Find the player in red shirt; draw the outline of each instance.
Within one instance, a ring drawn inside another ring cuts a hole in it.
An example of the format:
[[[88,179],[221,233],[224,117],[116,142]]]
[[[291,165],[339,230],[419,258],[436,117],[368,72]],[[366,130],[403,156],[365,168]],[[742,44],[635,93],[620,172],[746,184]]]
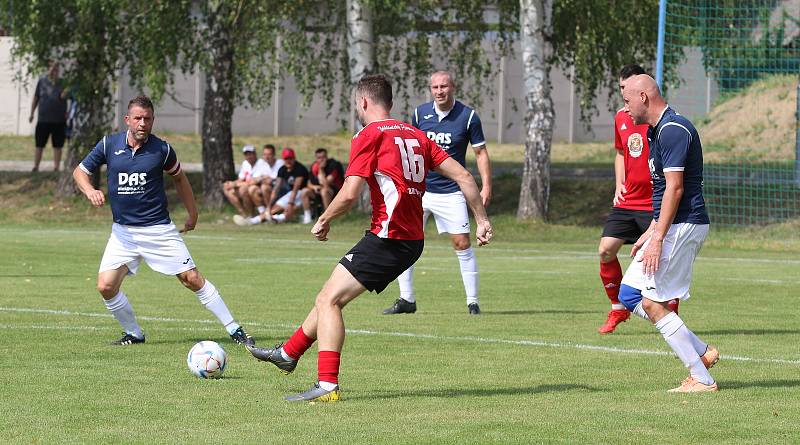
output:
[[[615,159],[615,190],[612,209],[604,227],[598,251],[600,258],[600,276],[611,305],[605,324],[598,329],[598,333],[605,334],[613,332],[619,324],[630,318],[630,312],[619,302],[618,295],[623,274],[617,255],[623,244],[632,244],[648,229],[653,218],[652,211],[652,186],[648,163],[649,147],[647,136],[648,124],[635,125],[630,116],[620,109],[615,116],[615,147],[617,151]],[[646,73],[640,65],[631,64],[622,68],[619,79],[620,91],[624,90],[627,80],[634,75]],[[677,300],[673,306],[677,311]]]
[[[294,370],[300,357],[314,342],[318,341],[318,381],[306,392],[285,397],[290,401],[311,401],[334,402],[340,399],[338,380],[340,357],[345,332],[341,309],[365,290],[380,292],[418,259],[423,249],[422,202],[427,172],[433,169],[457,182],[476,218],[478,245],[488,244],[493,235],[478,189],[470,173],[448,155],[421,131],[403,122],[389,118],[392,102],[392,89],[388,79],[380,74],[362,77],[356,88],[355,97],[356,112],[364,128],[353,138],[349,162],[343,187],[312,228],[312,233],[319,241],[326,241],[332,220],[348,211],[357,200],[364,182],[369,186],[373,211],[370,230],[339,262],[316,298],[315,305],[302,324],[287,341],[272,348],[248,348],[257,359],[272,363],[287,375]]]

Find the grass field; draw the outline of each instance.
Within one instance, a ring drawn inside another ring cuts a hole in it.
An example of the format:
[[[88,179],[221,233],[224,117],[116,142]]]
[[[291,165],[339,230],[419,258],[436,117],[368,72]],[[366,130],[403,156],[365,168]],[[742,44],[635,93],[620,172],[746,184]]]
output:
[[[0,259],[0,396],[4,402],[0,428],[6,443],[287,443],[406,444],[579,443],[606,444],[645,443],[796,443],[800,441],[800,329],[797,318],[799,284],[796,225],[770,232],[730,232],[714,230],[696,265],[692,299],[682,305],[681,316],[698,335],[719,347],[723,358],[713,371],[721,389],[718,394],[674,395],[665,393],[687,374],[653,327],[636,318],[622,325],[614,335],[599,336],[596,332],[608,306],[597,275],[596,228],[515,224],[512,218],[497,218],[498,242],[478,250],[483,315],[467,316],[456,261],[446,240],[431,234],[415,276],[420,306],[417,314],[387,317],[379,313],[399,295],[395,284],[380,295],[365,294],[344,310],[348,334],[342,361],[343,402],[331,405],[287,404],[281,397],[307,388],[317,373],[314,347],[291,376],[284,376],[235,345],[193,296],[175,280],[144,268],[124,286],[147,335],[147,344],[130,347],[108,346],[121,332],[94,289],[97,266],[110,229],[107,219],[89,215],[86,222],[7,223],[0,225],[3,253]],[[302,319],[337,259],[358,239],[365,222],[355,216],[334,227],[330,243],[314,242],[303,225],[247,228],[206,223],[185,238],[201,270],[220,289],[234,314],[263,346],[283,340]],[[228,350],[230,362],[223,379],[216,381],[197,380],[186,370],[185,354],[196,341],[217,340]]]

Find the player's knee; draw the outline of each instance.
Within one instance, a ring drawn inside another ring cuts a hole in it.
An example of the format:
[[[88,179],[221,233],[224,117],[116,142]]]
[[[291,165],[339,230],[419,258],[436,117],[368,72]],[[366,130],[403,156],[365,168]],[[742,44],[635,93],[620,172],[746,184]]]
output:
[[[182,284],[189,289],[193,291],[196,291],[202,288],[205,282],[204,278],[202,276],[197,269],[191,269],[191,270],[178,274],[177,277]]]
[[[630,311],[633,311],[636,306],[642,301],[642,297],[641,290],[632,287],[625,284],[620,284],[620,291],[618,297],[619,301]]]
[[[119,286],[112,282],[99,278],[96,287],[99,293],[106,299],[111,298],[117,294],[119,290]]]
[[[332,308],[337,305],[335,295],[331,293],[322,291],[318,294],[315,301],[315,305],[318,311],[326,311]]]
[[[468,249],[471,246],[470,241],[468,236],[463,236],[465,237],[457,237],[452,240],[452,243],[455,250],[459,251]]]
[[[613,260],[616,256],[617,252],[612,250],[601,244],[598,249],[598,254],[601,262],[605,263]]]

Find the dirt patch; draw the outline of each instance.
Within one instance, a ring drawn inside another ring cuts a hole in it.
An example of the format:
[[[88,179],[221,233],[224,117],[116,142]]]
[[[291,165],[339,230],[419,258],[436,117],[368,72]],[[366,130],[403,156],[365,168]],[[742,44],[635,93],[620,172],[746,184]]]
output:
[[[718,104],[712,110],[697,126],[703,143],[705,160],[717,161],[735,158],[750,158],[764,160],[795,159],[797,82],[797,76],[774,76],[754,83],[745,90]]]

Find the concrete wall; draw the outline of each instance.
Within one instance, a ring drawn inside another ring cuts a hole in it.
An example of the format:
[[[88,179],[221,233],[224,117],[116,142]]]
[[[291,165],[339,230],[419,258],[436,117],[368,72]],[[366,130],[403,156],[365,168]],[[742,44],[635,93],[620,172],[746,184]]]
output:
[[[236,108],[233,119],[233,133],[240,135],[258,135],[323,134],[340,130],[340,116],[330,114],[328,108],[318,97],[305,109],[291,79],[285,79],[269,106],[261,110],[242,107]],[[484,95],[484,102],[478,110],[488,140],[509,143],[521,143],[524,98],[522,94],[522,67],[519,58],[508,58],[501,62],[502,69],[493,91]],[[551,70],[552,96],[556,113],[554,136],[555,142],[611,141],[613,114],[609,112],[604,93],[599,94],[597,106],[599,114],[593,117],[588,130],[579,120],[578,100],[575,96],[573,86],[563,71]],[[10,62],[11,37],[0,37],[0,102],[5,105],[0,111],[0,133],[28,135],[33,133],[33,126],[27,122],[35,79],[30,79],[28,87],[14,81],[15,67]],[[158,130],[200,134],[205,81],[200,74],[176,79],[173,97],[177,100],[167,97],[157,106]],[[685,91],[693,98],[706,98],[706,82],[702,67],[696,60],[696,55],[692,53],[682,71],[691,75],[692,82],[670,93],[676,98]],[[116,92],[117,101],[115,126],[122,125],[126,102],[138,93],[130,85],[124,72]],[[412,110],[414,105],[429,100],[427,91],[419,91],[408,110],[395,110],[394,116],[398,118]],[[705,100],[699,105],[693,102],[691,113],[684,111],[688,116],[705,110]],[[513,111],[512,98],[516,99],[518,111]]]

